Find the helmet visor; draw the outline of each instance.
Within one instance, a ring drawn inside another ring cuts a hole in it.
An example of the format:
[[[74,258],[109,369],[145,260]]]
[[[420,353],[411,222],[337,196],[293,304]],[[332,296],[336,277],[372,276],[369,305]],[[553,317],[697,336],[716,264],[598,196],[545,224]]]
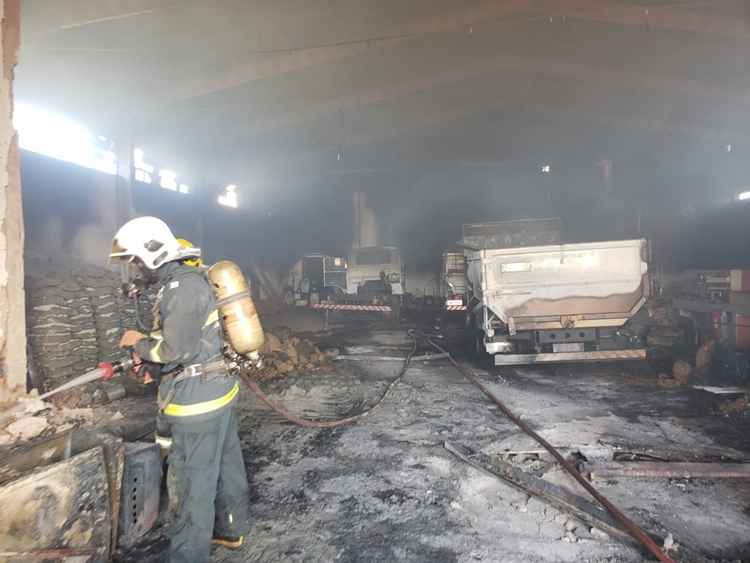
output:
[[[114,239],[112,244],[111,251],[109,257],[112,258],[128,256],[132,256],[132,253],[128,251],[128,249],[123,246],[119,243],[118,239]]]

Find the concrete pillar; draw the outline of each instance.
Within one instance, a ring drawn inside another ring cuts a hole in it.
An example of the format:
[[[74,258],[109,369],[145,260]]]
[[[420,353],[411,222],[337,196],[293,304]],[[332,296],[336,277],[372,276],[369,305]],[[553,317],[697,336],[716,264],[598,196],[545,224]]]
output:
[[[377,246],[379,241],[377,220],[373,209],[367,205],[367,198],[365,192],[355,192],[353,196],[354,216],[354,235],[353,248]]]
[[[20,40],[20,0],[0,0],[0,53],[2,61],[0,68],[0,401],[16,393],[26,393],[26,346],[23,248],[24,236],[20,178],[20,161],[16,134],[12,124],[13,101],[12,84]]]

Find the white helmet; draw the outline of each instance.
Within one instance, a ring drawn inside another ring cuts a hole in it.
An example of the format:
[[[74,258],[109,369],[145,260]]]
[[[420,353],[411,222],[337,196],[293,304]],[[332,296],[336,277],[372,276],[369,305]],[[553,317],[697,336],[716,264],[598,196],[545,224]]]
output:
[[[114,236],[110,258],[138,258],[148,270],[154,270],[168,262],[190,258],[200,257],[201,253],[199,248],[185,248],[178,241],[164,221],[155,217],[146,216],[130,220],[121,227]]]

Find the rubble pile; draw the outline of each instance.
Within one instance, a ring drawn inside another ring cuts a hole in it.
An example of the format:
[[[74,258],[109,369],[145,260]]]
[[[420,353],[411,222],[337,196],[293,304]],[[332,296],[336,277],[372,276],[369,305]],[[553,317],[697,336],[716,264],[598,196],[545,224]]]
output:
[[[328,356],[317,348],[311,341],[292,335],[288,330],[277,330],[277,334],[269,332],[265,332],[265,342],[263,350],[264,367],[258,375],[260,379],[272,379],[285,376],[290,373],[304,369],[312,369],[327,363]]]
[[[695,358],[695,367],[683,359],[679,359],[674,362],[671,375],[659,374],[659,384],[663,387],[669,387],[682,386],[696,383],[700,380],[706,378],[710,381],[712,377],[711,372],[712,359],[716,346],[716,341],[710,340],[706,342],[697,350]]]
[[[100,361],[111,361],[117,359],[121,354],[117,347],[119,337],[125,328],[136,328],[136,314],[133,302],[122,295],[119,276],[109,270],[86,265],[72,271],[60,271],[41,276],[30,276],[26,278],[27,299],[27,329],[31,353],[41,380],[45,382],[47,388],[52,388],[93,367]],[[149,327],[153,296],[146,295],[141,298],[140,312],[144,323]]]
[[[41,436],[53,435],[70,429],[80,424],[93,422],[94,416],[92,409],[84,408],[58,408],[51,403],[40,400],[38,394],[34,393],[26,397],[21,397],[13,408],[5,410],[0,418],[0,447],[13,445],[29,441]]]

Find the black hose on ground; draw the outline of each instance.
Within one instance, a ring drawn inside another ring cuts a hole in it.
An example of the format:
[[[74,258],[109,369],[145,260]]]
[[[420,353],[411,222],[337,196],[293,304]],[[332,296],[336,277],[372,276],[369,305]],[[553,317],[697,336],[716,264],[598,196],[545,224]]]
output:
[[[394,387],[402,380],[408,369],[417,348],[417,339],[410,330],[409,334],[413,340],[412,348],[406,357],[399,373],[387,386],[385,390],[375,404],[367,410],[361,413],[341,419],[332,421],[316,421],[304,419],[291,414],[283,405],[267,396],[260,387],[257,380],[252,377],[251,372],[241,370],[238,375],[248,388],[266,405],[290,422],[303,428],[332,428],[347,425],[365,419],[381,406]]]

